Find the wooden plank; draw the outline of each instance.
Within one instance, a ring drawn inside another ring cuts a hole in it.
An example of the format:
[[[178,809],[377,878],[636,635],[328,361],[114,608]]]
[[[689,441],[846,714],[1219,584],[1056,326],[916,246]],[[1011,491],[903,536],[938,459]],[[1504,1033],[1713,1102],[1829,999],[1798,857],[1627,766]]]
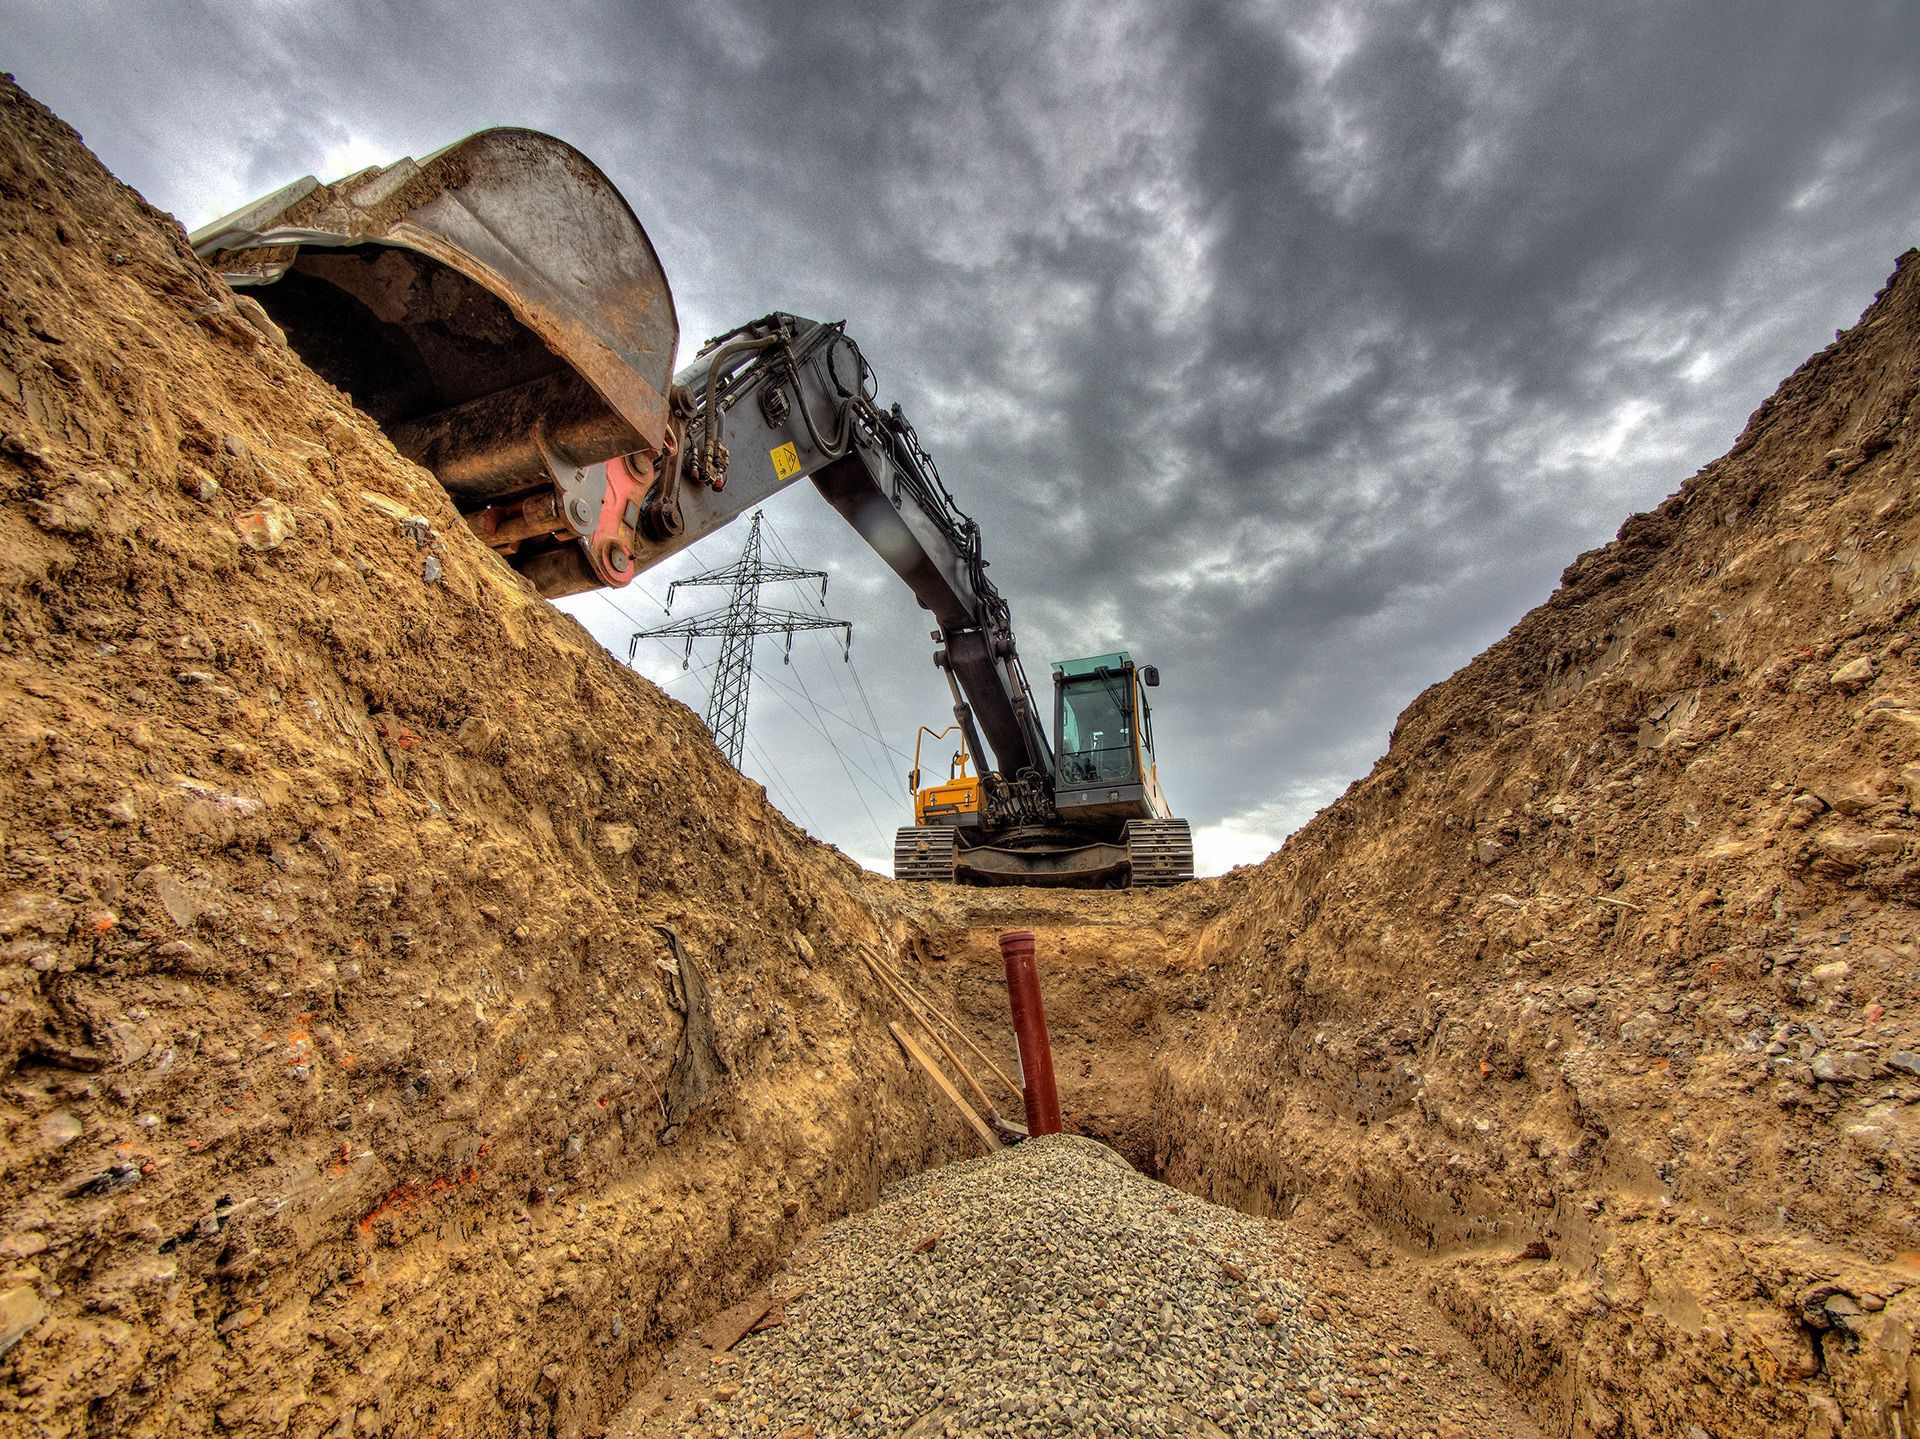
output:
[[[976,1096],[983,1109],[993,1113],[995,1108],[990,1097],[914,999],[903,987],[889,979],[872,954],[861,951],[870,971],[883,986],[891,989],[911,1017],[916,1020]]]
[[[701,1340],[710,1348],[723,1353],[731,1349],[765,1317],[776,1301],[764,1295],[736,1305],[700,1325]]]
[[[883,969],[904,986],[909,993],[917,997],[920,1003],[951,1030],[1001,1081],[1015,1101],[1024,1101],[1023,1089],[978,1045],[958,1022],[912,984],[903,972],[863,945],[863,955],[867,958],[869,966]]]
[[[962,1114],[989,1151],[999,1151],[1003,1146],[986,1122],[965,1101],[957,1089],[943,1072],[939,1070],[927,1053],[898,1022],[889,1021],[888,1027],[904,1051],[924,1070],[954,1107]]]
[[[783,1325],[786,1321],[786,1307],[802,1297],[802,1291],[787,1295],[775,1296],[768,1310],[753,1326],[750,1332],[759,1333]]]

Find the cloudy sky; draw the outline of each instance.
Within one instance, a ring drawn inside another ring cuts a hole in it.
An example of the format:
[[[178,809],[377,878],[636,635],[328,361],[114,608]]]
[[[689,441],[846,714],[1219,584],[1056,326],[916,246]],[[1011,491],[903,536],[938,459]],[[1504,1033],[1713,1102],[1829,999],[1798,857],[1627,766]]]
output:
[[[1156,724],[1169,796],[1194,824],[1205,871],[1260,857],[1372,764],[1402,706],[1470,658],[1548,594],[1563,566],[1725,449],[1778,380],[1858,315],[1920,228],[1920,8],[1905,0],[1498,4],[1464,0],[1301,0],[1297,3],[753,3],[484,5],[0,0],[1,65],[79,129],[110,168],[192,227],[305,172],[329,179],[500,123],[551,130],[599,161],[648,227],[674,284],[685,346],[775,308],[849,323],[891,398],[902,402],[985,541],[1029,664],[1123,647],[1162,670]],[[799,563],[833,571],[830,608],[857,623],[851,671],[818,636],[801,636],[791,667],[763,640],[748,767],[797,821],[884,869],[914,727],[948,710],[921,616],[898,584],[804,485],[768,506],[772,528]],[[617,651],[660,606],[632,590],[569,606]],[[643,669],[700,709],[710,641],[687,672],[664,646],[643,646]],[[727,562],[745,535],[737,528],[642,581],[653,596],[678,572]]]

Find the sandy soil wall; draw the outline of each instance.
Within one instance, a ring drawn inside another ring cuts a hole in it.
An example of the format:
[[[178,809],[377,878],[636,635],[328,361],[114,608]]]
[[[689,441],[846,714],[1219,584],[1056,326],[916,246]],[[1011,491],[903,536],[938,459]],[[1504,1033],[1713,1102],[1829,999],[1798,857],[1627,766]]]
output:
[[[442,494],[196,263],[176,225],[107,177],[68,129],[10,86],[0,93],[0,1245],[0,1431],[43,1434],[592,1433],[661,1343],[757,1277],[809,1223],[869,1201],[882,1179],[960,1151],[877,1022],[836,936],[891,942],[872,916],[874,881],[801,835],[719,759],[694,716],[624,670],[468,536]]]
[[[1920,373],[1920,256],[1910,253],[1862,321],[1785,382],[1728,454],[1568,570],[1560,590],[1490,651],[1410,706],[1376,768],[1259,869],[1228,880],[1223,916],[1204,936],[1224,979],[1183,1046],[1158,1064],[1152,1108],[1169,1119],[1157,1155],[1167,1178],[1255,1211],[1317,1214],[1377,1262],[1399,1262],[1475,1336],[1497,1371],[1531,1393],[1544,1428],[1574,1435],[1897,1435],[1920,1427],[1912,1322],[1920,1307],[1920,1021],[1915,900],[1920,899],[1920,678],[1912,645],[1920,587],[1920,494],[1912,436]]]
[[[1920,1024],[1915,900],[1920,898],[1920,676],[1912,643],[1920,589],[1920,501],[1909,434],[1920,380],[1920,257],[1910,254],[1861,322],[1787,381],[1726,456],[1569,569],[1557,594],[1486,654],[1410,706],[1376,768],[1265,864],[1175,896],[950,895],[920,910],[933,952],[918,970],[983,1028],[999,1023],[995,929],[1037,930],[1068,1120],[1192,1191],[1344,1242],[1353,1264],[1394,1269],[1457,1321],[1549,1432],[1581,1436],[1912,1435],[1920,1418],[1913,1334],[1920,1270]]]

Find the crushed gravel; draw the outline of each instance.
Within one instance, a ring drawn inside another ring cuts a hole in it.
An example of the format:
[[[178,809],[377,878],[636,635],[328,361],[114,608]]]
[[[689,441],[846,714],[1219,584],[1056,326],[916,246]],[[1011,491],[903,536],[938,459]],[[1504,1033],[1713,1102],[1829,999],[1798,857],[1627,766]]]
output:
[[[822,1230],[772,1286],[796,1295],[781,1325],[751,1336],[735,1348],[731,1369],[678,1433],[765,1434],[803,1439],[847,1435],[1355,1435],[1371,1431],[1364,1339],[1317,1298],[1261,1220],[1208,1204],[1142,1176],[1092,1139],[1059,1135],[913,1177],[886,1190],[878,1207]]]

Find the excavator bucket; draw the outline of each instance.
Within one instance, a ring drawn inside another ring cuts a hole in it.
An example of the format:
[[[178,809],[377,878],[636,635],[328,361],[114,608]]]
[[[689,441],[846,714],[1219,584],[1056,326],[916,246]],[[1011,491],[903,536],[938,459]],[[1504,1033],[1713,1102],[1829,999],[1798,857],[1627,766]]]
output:
[[[553,137],[519,128],[481,132],[424,158],[370,168],[328,185],[307,176],[192,234],[195,250],[232,286],[258,300],[306,361],[382,425],[402,453],[434,471],[469,522],[547,595],[629,580],[641,499],[675,442],[667,403],[679,331],[670,289],[650,241],[617,188],[582,154]]]

